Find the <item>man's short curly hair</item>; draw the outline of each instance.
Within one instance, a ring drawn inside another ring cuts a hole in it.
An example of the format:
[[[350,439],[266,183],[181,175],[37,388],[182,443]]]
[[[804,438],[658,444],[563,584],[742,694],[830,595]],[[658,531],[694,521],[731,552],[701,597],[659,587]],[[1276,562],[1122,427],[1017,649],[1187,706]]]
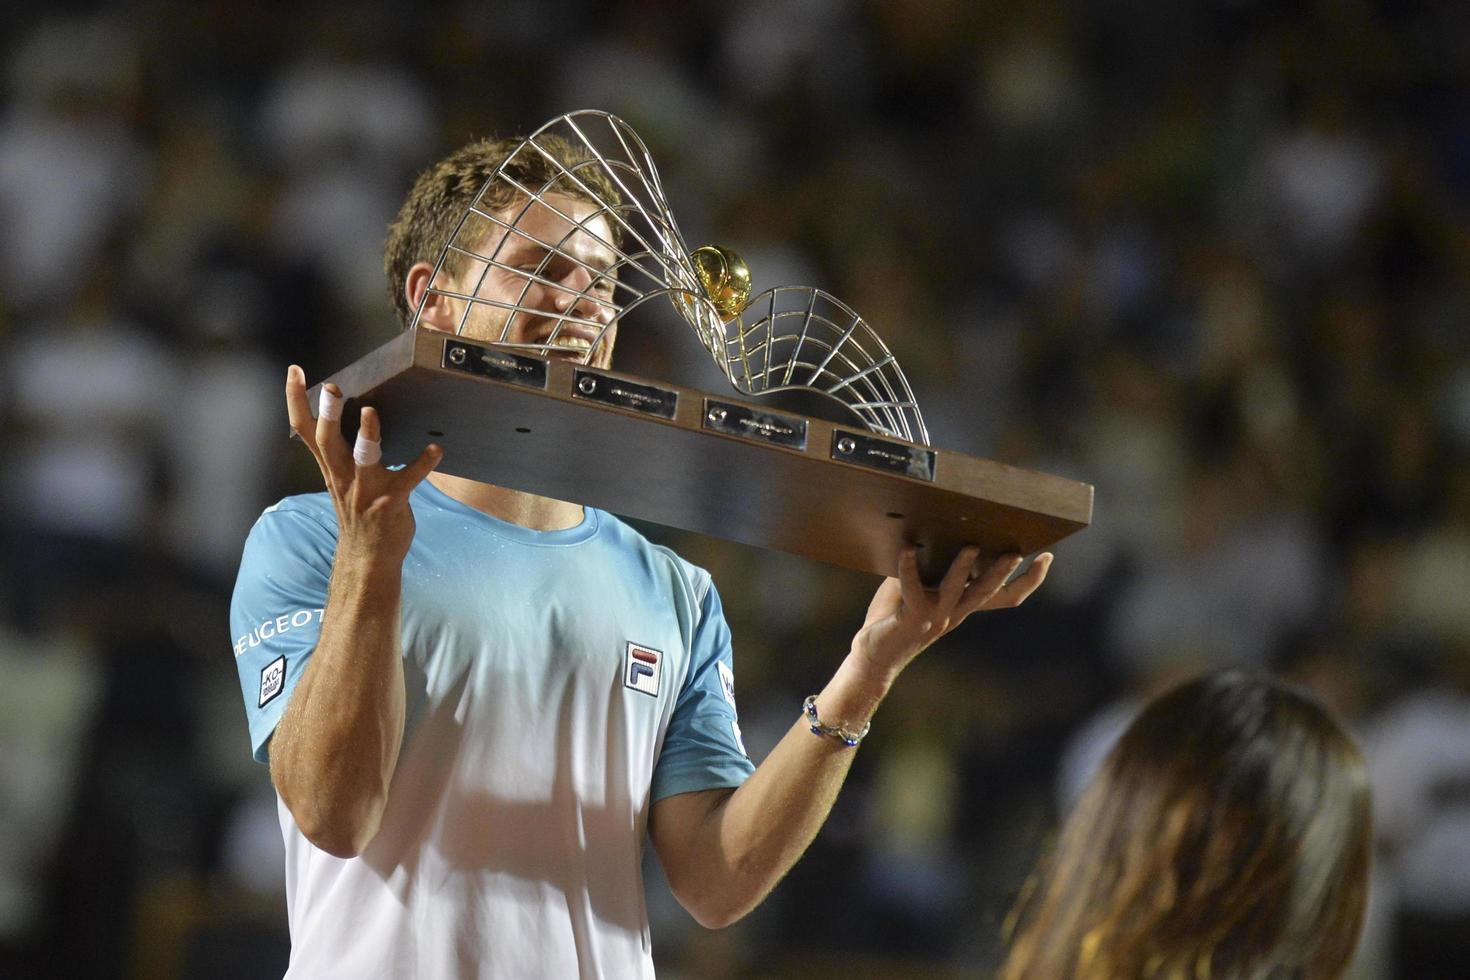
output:
[[[595,157],[559,136],[537,135],[536,144],[546,151],[546,156],[530,147],[515,155],[525,139],[479,140],[466,145],[419,174],[389,231],[385,248],[384,266],[393,305],[405,329],[412,324],[414,313],[403,290],[409,269],[418,262],[435,262],[471,204],[488,213],[497,213],[525,197],[508,182],[497,180],[480,198],[476,197],[495,170],[515,154],[501,172],[526,188],[541,192],[552,191],[617,208],[622,199],[603,167],[589,164]],[[444,269],[452,275],[461,271],[467,257],[452,251],[445,258]],[[471,216],[488,237],[495,229],[494,224]],[[621,226],[610,218],[615,245],[621,245]],[[567,176],[567,170],[595,193],[590,195]],[[469,236],[461,235],[461,243],[479,241],[472,231]],[[466,229],[476,228],[467,221]]]

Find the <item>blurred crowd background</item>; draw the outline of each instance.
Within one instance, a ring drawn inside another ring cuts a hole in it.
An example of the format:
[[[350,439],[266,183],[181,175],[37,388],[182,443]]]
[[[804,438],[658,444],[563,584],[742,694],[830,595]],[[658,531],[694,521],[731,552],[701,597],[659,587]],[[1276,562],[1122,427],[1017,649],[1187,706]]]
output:
[[[917,662],[880,712],[827,829],[762,910],[728,931],[704,932],[676,907],[650,865],[650,910],[661,977],[983,976],[997,961],[1005,915],[1049,833],[1141,697],[1200,669],[1244,664],[1305,683],[1346,717],[1370,756],[1380,842],[1370,921],[1355,978],[1470,977],[1470,18],[1459,1],[1095,0],[672,0],[249,4],[145,1],[125,4],[13,3],[0,10],[0,427],[5,441],[0,570],[0,977],[225,978],[280,975],[287,947],[279,834],[267,771],[252,762],[225,614],[241,545],[258,511],[282,496],[320,488],[309,454],[288,441],[281,389],[288,362],[318,379],[388,339],[396,328],[380,270],[384,231],[414,173],[469,137],[522,133],[564,110],[601,107],[625,117],[649,144],[686,237],[740,250],[762,285],[824,286],[863,313],[905,364],[937,445],[1095,483],[1095,525],[1061,544],[1051,581],[1022,610],[976,619]],[[876,580],[753,549],[649,528],[716,575],[733,628],[746,744],[760,759],[844,654]]]

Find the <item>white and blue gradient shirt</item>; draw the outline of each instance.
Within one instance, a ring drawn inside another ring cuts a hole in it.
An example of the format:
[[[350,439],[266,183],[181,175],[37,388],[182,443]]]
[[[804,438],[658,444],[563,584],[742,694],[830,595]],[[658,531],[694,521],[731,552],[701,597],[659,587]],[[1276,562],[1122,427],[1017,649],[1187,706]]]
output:
[[[411,496],[417,531],[403,567],[401,628],[409,718],[380,831],[358,858],[336,859],[305,841],[284,805],[278,807],[286,846],[291,978],[418,978],[651,977],[653,973],[640,862],[651,803],[682,792],[739,786],[753,770],[741,744],[735,705],[729,633],[711,577],[607,514],[587,507],[582,525],[543,533],[506,523],[461,504],[425,482]],[[256,759],[266,761],[268,741],[316,645],[337,538],[335,512],[326,493],[285,499],[261,515],[247,541],[231,608],[232,639]]]

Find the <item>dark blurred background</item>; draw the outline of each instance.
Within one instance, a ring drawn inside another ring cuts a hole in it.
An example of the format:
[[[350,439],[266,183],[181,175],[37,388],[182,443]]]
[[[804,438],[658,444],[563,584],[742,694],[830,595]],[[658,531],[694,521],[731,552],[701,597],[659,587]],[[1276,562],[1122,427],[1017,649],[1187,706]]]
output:
[[[415,171],[472,136],[519,134],[571,108],[606,108],[628,119],[650,145],[687,238],[734,246],[764,285],[824,286],[863,313],[901,358],[938,445],[1095,483],[1095,526],[1061,544],[1051,581],[1023,610],[975,620],[915,664],[880,713],[827,830],[759,912],[719,934],[695,927],[649,873],[656,960],[665,978],[982,976],[997,962],[1004,916],[1054,823],[1140,698],[1188,672],[1233,664],[1268,669],[1307,683],[1349,720],[1371,756],[1381,853],[1357,978],[1470,977],[1470,17],[1463,3],[1089,0],[815,0],[244,4],[181,2],[12,4],[0,10],[0,430],[5,435],[0,593],[0,977],[279,977],[286,949],[281,847],[267,771],[252,762],[225,614],[241,543],[256,514],[281,496],[320,488],[308,454],[288,441],[280,386],[291,361],[317,380],[392,336],[395,328],[379,266],[384,230]],[[839,661],[877,581],[785,557],[666,531],[658,535],[715,573],[733,626],[746,742],[759,760]]]

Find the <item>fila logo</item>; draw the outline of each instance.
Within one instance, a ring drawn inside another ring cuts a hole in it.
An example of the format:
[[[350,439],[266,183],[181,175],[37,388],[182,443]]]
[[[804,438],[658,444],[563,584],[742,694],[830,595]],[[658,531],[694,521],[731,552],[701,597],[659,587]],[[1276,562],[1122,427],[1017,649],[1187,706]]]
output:
[[[658,697],[662,663],[662,652],[630,641],[627,645],[623,680],[626,687],[654,697]]]

